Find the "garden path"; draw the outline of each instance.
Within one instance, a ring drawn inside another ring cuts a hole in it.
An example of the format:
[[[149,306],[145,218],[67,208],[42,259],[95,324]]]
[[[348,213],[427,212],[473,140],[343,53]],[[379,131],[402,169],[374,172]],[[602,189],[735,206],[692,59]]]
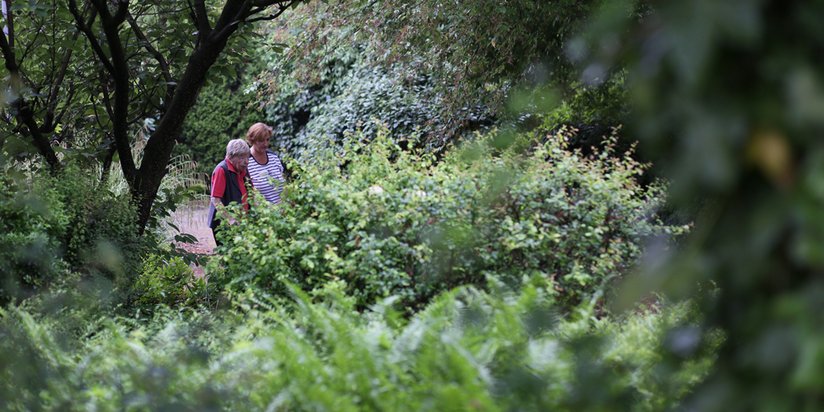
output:
[[[194,243],[177,243],[177,246],[191,253],[203,256],[209,256],[214,254],[214,250],[216,246],[210,229],[207,224],[208,210],[208,201],[196,201],[180,207],[171,215],[171,220],[182,232],[193,236],[198,240]],[[203,268],[195,264],[191,264],[196,276],[203,277]]]

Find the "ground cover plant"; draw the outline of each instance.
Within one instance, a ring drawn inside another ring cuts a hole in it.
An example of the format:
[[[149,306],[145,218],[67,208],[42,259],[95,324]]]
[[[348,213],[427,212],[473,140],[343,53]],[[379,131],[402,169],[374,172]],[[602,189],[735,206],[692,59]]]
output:
[[[591,307],[570,318],[558,318],[550,291],[530,285],[517,292],[499,290],[492,294],[469,287],[443,294],[409,320],[393,310],[390,302],[382,302],[362,313],[354,309],[354,300],[332,287],[325,288],[322,304],[296,290],[289,304],[251,295],[237,299],[233,310],[212,312],[167,310],[156,313],[150,322],[140,325],[129,319],[103,319],[100,329],[79,339],[67,340],[57,332],[57,319],[40,317],[20,309],[4,309],[0,318],[0,406],[5,410],[163,410],[468,410],[550,409],[573,410],[662,410],[673,406],[708,372],[720,336],[686,348],[696,354],[686,361],[675,356],[685,347],[668,343],[668,330],[693,327],[697,313],[688,305],[665,305],[654,311],[642,311],[613,319],[596,319]],[[665,380],[660,379],[663,363],[679,368],[680,374]]]

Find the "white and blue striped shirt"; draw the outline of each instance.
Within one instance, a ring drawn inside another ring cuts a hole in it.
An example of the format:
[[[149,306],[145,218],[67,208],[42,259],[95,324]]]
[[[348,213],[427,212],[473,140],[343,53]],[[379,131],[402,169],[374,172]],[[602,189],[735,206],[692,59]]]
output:
[[[253,156],[249,156],[248,173],[250,178],[255,189],[261,193],[267,201],[277,204],[281,202],[280,198],[285,180],[283,177],[283,166],[278,156],[273,151],[267,151],[267,161],[263,164],[258,163]]]

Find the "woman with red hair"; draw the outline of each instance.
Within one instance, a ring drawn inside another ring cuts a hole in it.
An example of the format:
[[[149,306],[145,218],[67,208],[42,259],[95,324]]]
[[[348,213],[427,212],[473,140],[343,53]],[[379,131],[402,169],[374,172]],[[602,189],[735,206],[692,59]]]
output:
[[[248,171],[253,187],[259,191],[264,197],[268,201],[275,204],[280,203],[285,180],[283,176],[283,167],[278,155],[269,149],[269,143],[272,133],[272,128],[265,124],[259,122],[250,127],[246,135],[246,139],[251,149],[248,165]]]

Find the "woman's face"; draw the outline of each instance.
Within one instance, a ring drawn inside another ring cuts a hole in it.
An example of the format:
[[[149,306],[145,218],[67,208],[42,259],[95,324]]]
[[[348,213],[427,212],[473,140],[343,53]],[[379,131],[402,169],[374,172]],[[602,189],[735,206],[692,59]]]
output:
[[[267,150],[269,146],[270,136],[267,136],[257,141],[252,145],[256,148],[256,152],[263,152]]]
[[[244,156],[242,157],[233,157],[229,158],[229,160],[232,164],[234,167],[236,171],[241,172],[245,171],[248,165],[248,156]]]

